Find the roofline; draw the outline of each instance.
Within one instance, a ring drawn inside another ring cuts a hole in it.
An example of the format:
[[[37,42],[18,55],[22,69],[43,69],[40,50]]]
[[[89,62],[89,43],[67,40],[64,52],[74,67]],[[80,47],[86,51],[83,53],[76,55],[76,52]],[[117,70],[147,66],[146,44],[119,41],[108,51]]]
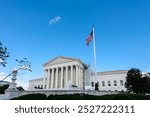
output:
[[[113,71],[109,71],[97,72],[97,75],[104,75],[117,74],[124,74],[128,72],[128,70],[111,70]],[[92,72],[92,74],[93,74],[93,73]]]
[[[72,60],[79,61],[82,65],[83,63],[83,65],[86,69],[88,65],[87,65],[81,61],[81,60],[77,58],[67,57],[62,56],[58,56],[54,58],[49,60],[49,61],[42,65],[45,66],[49,63],[58,58],[63,58]]]
[[[43,80],[43,78],[36,78],[34,79],[28,81],[30,82],[39,80]]]

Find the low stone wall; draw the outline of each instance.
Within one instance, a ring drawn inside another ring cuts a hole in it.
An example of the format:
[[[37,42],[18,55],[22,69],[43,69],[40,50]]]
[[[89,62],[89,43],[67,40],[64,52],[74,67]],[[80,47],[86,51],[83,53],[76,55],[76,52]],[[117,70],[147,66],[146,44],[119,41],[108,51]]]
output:
[[[20,92],[18,91],[13,91],[9,92],[5,91],[5,94],[1,94],[0,96],[0,100],[8,100],[19,96]]]
[[[106,95],[115,94],[119,94],[119,92],[115,91],[85,91],[85,94],[99,96]]]
[[[9,98],[9,96],[5,94],[1,94],[0,96],[0,100],[8,100]]]
[[[25,91],[20,93],[19,96],[30,94],[36,94],[37,93],[46,94],[47,96],[52,95],[56,95],[69,94],[83,93],[85,92],[81,90],[68,90],[70,91],[66,90],[41,90],[37,89],[39,90],[33,90]]]
[[[90,91],[76,90],[41,90],[37,89],[39,90],[32,90],[21,92],[20,92],[19,96],[30,94],[36,94],[37,93],[46,94],[47,96],[51,95],[55,95],[70,94],[83,94],[94,95],[98,96],[105,95],[109,94],[107,95],[112,94],[117,94],[120,92],[114,91]]]
[[[56,95],[71,94],[83,94],[94,95],[99,96],[113,94],[117,94],[120,92],[114,91],[94,91],[88,90],[90,91],[76,90],[42,90],[37,89],[33,90],[29,90],[20,92],[17,92],[20,94],[18,94],[15,96],[12,97],[17,97],[17,95],[20,96],[26,95],[29,94],[38,94],[36,93],[46,94],[47,96],[52,95]],[[0,95],[0,100],[7,100],[11,99],[12,96],[11,96],[7,94],[4,94]]]

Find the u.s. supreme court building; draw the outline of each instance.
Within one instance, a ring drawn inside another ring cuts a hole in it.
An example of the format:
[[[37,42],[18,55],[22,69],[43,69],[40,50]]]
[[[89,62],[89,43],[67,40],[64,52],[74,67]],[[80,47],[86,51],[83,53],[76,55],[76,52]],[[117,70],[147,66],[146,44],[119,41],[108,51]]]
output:
[[[95,90],[93,85],[97,82],[99,91],[126,91],[125,84],[126,79],[125,79],[127,72],[127,70],[121,70],[102,72],[97,72],[95,76],[95,74],[88,66],[79,59],[66,57],[60,56],[57,57],[47,62],[43,65],[44,71],[44,76],[41,78],[34,79],[29,81],[29,90],[39,89],[51,90]]]

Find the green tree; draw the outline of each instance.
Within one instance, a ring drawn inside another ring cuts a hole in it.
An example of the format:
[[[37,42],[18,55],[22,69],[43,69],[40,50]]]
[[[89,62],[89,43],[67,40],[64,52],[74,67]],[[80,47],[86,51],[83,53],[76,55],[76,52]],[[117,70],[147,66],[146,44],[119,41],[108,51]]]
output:
[[[146,74],[145,74],[143,78],[144,80],[144,85],[145,83],[144,87],[144,91],[147,93],[150,93],[150,76]]]
[[[125,86],[129,92],[133,92],[137,94],[141,94],[150,93],[150,76],[146,74],[145,73],[142,77],[142,74],[140,70],[136,68],[134,68],[130,69],[127,73],[127,74]]]
[[[21,86],[20,86],[16,88],[20,91],[25,91],[23,87]]]
[[[4,94],[6,89],[9,87],[9,84],[5,84],[7,85],[0,86],[0,94]]]
[[[141,87],[140,84],[142,76],[142,74],[140,70],[136,68],[131,68],[127,73],[125,86],[129,92],[134,92],[139,94],[140,93],[140,89],[139,88]]]
[[[4,66],[5,67],[7,63],[6,60],[9,56],[9,52],[8,54],[7,49],[5,46],[4,48],[1,42],[0,43],[0,65]]]
[[[4,94],[6,89],[9,87],[9,84],[4,84],[6,85],[0,86],[0,94]],[[21,86],[20,86],[16,88],[20,91],[25,91],[23,87]]]

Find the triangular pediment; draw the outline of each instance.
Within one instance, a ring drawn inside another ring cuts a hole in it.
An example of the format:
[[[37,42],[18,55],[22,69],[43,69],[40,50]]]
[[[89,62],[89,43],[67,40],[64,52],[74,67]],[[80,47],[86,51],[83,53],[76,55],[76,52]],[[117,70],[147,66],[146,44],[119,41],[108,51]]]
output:
[[[58,57],[57,57],[49,61],[45,64],[43,65],[46,66],[58,64],[59,64],[70,62],[78,60],[76,59],[64,57],[60,57],[62,56]]]

